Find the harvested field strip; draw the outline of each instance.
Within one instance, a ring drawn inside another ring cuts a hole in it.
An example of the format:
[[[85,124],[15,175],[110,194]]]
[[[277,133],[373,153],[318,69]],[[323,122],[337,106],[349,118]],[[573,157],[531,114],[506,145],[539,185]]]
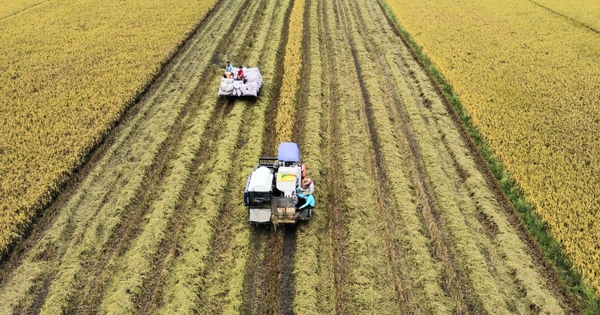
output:
[[[138,304],[142,302],[141,294],[147,295],[145,299],[151,299],[153,282],[157,276],[149,275],[160,273],[164,262],[178,236],[183,224],[187,219],[187,214],[190,210],[194,216],[191,203],[199,181],[206,180],[205,172],[210,172],[216,163],[213,159],[231,159],[218,155],[214,157],[208,154],[221,154],[211,146],[225,135],[229,137],[236,135],[240,125],[230,124],[230,119],[239,124],[241,116],[238,105],[224,104],[224,100],[217,101],[211,97],[204,106],[221,113],[213,117],[208,113],[198,116],[198,121],[191,121],[188,125],[188,135],[181,144],[181,153],[175,154],[180,158],[172,163],[175,169],[173,179],[167,178],[165,182],[161,198],[155,201],[155,210],[146,217],[149,222],[142,230],[138,240],[125,256],[120,261],[115,263],[121,271],[113,281],[113,286],[109,289],[111,293],[103,302],[105,307],[118,305],[125,306]],[[211,130],[217,130],[214,135],[203,133],[197,128],[204,125],[208,118],[211,123]],[[247,11],[242,6],[241,11],[251,14],[258,11],[258,4]],[[242,24],[234,31],[240,33],[251,28]],[[114,309],[104,309],[109,313],[123,311]],[[240,47],[241,43],[232,42],[231,47]],[[211,86],[217,86],[220,79],[216,79]],[[203,152],[193,153],[201,147]],[[243,40],[246,36],[239,36],[238,40]],[[125,290],[132,294],[124,294]],[[224,129],[219,131],[221,124]],[[129,300],[123,302],[124,297]],[[190,171],[194,172],[189,176]],[[225,119],[222,123],[221,118]]]
[[[465,220],[472,223],[469,227],[482,227],[478,229],[471,229],[472,235],[499,235],[495,243],[485,248],[479,248],[480,252],[484,254],[488,268],[492,273],[496,269],[505,268],[504,271],[494,274],[493,278],[499,283],[498,287],[507,290],[504,294],[507,306],[511,313],[518,302],[514,300],[522,297],[514,292],[523,292],[522,286],[526,287],[528,301],[521,301],[525,310],[533,305],[538,308],[551,312],[556,312],[559,308],[554,297],[549,295],[546,286],[534,266],[522,241],[518,237],[514,229],[506,226],[507,222],[503,211],[493,198],[493,194],[488,188],[469,153],[461,142],[460,135],[452,128],[447,128],[453,124],[442,104],[434,100],[430,105],[428,99],[424,97],[419,108],[422,114],[429,114],[422,118],[432,123],[427,126],[428,130],[432,130],[432,138],[439,142],[435,147],[447,147],[446,163],[440,163],[436,165],[456,165],[441,171],[453,173],[447,181],[436,181],[440,183],[450,183],[453,176],[459,190],[465,190],[462,195],[456,191],[456,196],[462,196],[454,202],[461,205],[461,210]],[[471,204],[476,206],[479,213],[468,213],[463,209]],[[476,218],[484,221],[486,229],[472,220]],[[422,74],[415,81],[427,82],[427,78]],[[413,90],[413,97],[417,94],[422,95],[423,91]],[[426,110],[424,104],[429,104],[433,110]],[[424,91],[426,95],[432,95],[432,90]],[[502,225],[502,233],[497,232],[498,227]],[[503,281],[500,274],[506,277],[513,275]],[[503,253],[493,254],[502,248]],[[453,157],[461,161],[454,163]],[[465,261],[472,262],[472,257]],[[486,240],[480,237],[475,240]],[[428,152],[421,148],[420,152]],[[527,260],[530,264],[523,264]],[[459,230],[464,230],[466,226]]]
[[[186,225],[182,223],[192,221],[195,216],[181,216],[174,233],[174,237],[169,238],[168,245],[162,246],[164,253],[158,262],[158,266],[155,266],[154,276],[147,283],[144,290],[146,296],[140,310],[141,313],[148,313],[150,309],[158,307],[162,305],[162,292],[164,285],[164,278],[168,275],[169,267],[180,251],[177,247],[180,233]],[[231,47],[244,47],[253,42],[257,52],[262,51],[262,44],[264,44],[264,36],[256,37],[256,32],[261,33],[261,29],[256,26],[265,13],[266,1],[261,1],[252,20],[251,26],[242,26],[243,29],[248,30],[247,36],[238,36],[237,39],[243,39],[244,43],[233,43]],[[224,205],[219,209],[218,216],[213,221],[218,222],[214,236],[211,241],[212,254],[208,255],[206,265],[210,265],[212,258],[220,254],[220,251],[215,251],[214,248],[220,246],[224,238],[228,237],[228,224],[226,219],[229,218],[231,213],[225,210]],[[239,151],[239,147],[244,143],[247,133],[246,123],[252,116],[252,111],[245,110],[243,117],[237,117],[241,122],[242,126],[236,142],[236,147],[233,152]],[[227,198],[227,194],[231,189],[232,182],[228,181],[223,191],[224,195],[222,203],[226,203],[231,202],[237,198],[234,197]],[[183,208],[196,207],[197,200],[193,199],[191,194],[188,194],[188,202]],[[193,176],[196,177],[203,183],[207,183],[207,176],[201,176],[197,174]],[[241,55],[240,51],[235,52],[235,48],[228,48],[228,54]],[[231,165],[231,170],[224,178],[230,178],[234,171],[235,165]],[[242,101],[245,107],[253,106],[252,102]],[[248,61],[253,67],[255,58],[249,58]],[[236,156],[234,152],[234,156],[227,157],[227,160],[236,160]],[[215,162],[208,161],[208,165],[214,165]],[[272,13],[272,6],[270,6],[267,11]],[[229,104],[226,106],[230,108],[235,105]],[[196,187],[198,183],[196,183],[190,187]],[[214,151],[217,149],[208,149],[208,151]],[[215,239],[221,240],[215,244]],[[223,156],[218,158],[223,161]],[[251,20],[247,16],[245,19]],[[188,203],[194,201],[192,205]],[[222,231],[221,227],[226,227]],[[207,305],[203,302],[202,306]]]
[[[241,248],[248,247],[248,239],[236,237],[230,240],[234,244],[215,244],[216,240],[222,238],[227,239],[226,235],[210,233],[214,238],[209,243],[215,247],[206,247],[210,251],[205,260],[182,260],[187,254],[182,256],[177,263],[173,272],[180,281],[176,284],[183,289],[188,281],[195,281],[193,277],[186,281],[186,270],[192,271],[196,268],[195,273],[198,277],[198,281],[205,279],[198,288],[199,300],[199,312],[204,313],[221,312],[220,309],[239,309],[241,300],[241,287],[243,274],[239,274],[239,267],[229,269],[234,274],[229,274],[226,267],[217,265],[213,260],[218,259],[232,260],[237,264],[236,259],[242,259],[245,255],[240,253]],[[240,231],[240,224],[247,228],[247,210],[239,205],[239,193],[228,193],[237,192],[242,189],[248,173],[239,169],[237,164],[230,167],[231,175],[226,177],[231,179],[220,200],[214,202],[222,216],[229,218],[230,214],[224,215],[224,211],[230,212],[236,220],[233,230]],[[283,14],[278,14],[271,25],[266,24],[259,30],[257,43],[267,44],[261,56],[256,51],[251,54],[250,59],[253,63],[259,60],[271,60],[270,63],[260,65],[263,76],[273,75],[275,71],[275,57],[276,50],[272,48],[278,39],[271,31],[280,29],[283,21]],[[247,121],[246,125],[249,129],[238,142],[240,149],[248,147],[255,147],[257,133],[264,131],[264,126],[261,122],[265,114],[265,110],[269,101],[269,95],[272,91],[272,84],[265,83],[261,91],[261,97],[256,103],[252,104],[253,112]],[[214,228],[216,232],[229,233],[231,222],[219,220]],[[266,14],[272,14],[276,7],[272,1],[267,7]],[[254,163],[258,158],[258,154],[255,158],[244,157],[244,163]],[[199,265],[198,261],[207,261],[199,267],[190,267],[190,263],[194,265]],[[265,41],[267,33],[271,35],[269,42]],[[173,292],[172,288],[166,288],[165,292]],[[186,247],[181,247],[180,252],[186,252]],[[233,209],[229,206],[232,202],[236,205]],[[244,240],[244,244],[239,244],[240,240]],[[233,160],[241,160],[240,156]],[[234,279],[227,279],[228,275]],[[241,219],[240,214],[245,214]],[[227,249],[225,253],[220,251]],[[225,296],[220,293],[224,292]]]
[[[123,179],[119,168],[111,167],[122,159],[125,153],[134,151],[135,147],[131,145],[132,132],[149,133],[148,128],[159,128],[171,126],[173,120],[158,123],[165,126],[152,126],[153,121],[144,121],[149,117],[154,117],[158,115],[162,119],[176,119],[161,112],[165,109],[157,106],[147,106],[140,109],[135,108],[136,115],[127,126],[116,128],[120,135],[115,135],[105,152],[101,152],[107,157],[98,162],[88,180],[79,186],[87,194],[78,194],[72,198],[71,205],[68,212],[62,211],[62,225],[69,220],[73,219],[71,216],[73,211],[87,200],[101,204],[106,203],[112,191],[99,184],[103,180],[106,187],[114,187],[118,183],[122,183]],[[9,258],[8,263],[3,265],[2,273],[0,277],[3,281],[7,279],[6,271],[12,271],[13,267],[25,257],[28,253],[42,238],[46,231],[46,226],[53,223],[56,217],[44,214],[45,226],[36,228],[33,233],[37,236],[29,239],[25,242],[18,244],[23,246],[15,251],[23,251]],[[160,76],[162,81],[170,81],[172,85],[177,85],[181,90],[177,91],[170,91],[173,96],[180,94],[189,94],[191,90],[185,87],[190,85],[194,86],[197,77],[193,75],[177,76],[173,71]],[[171,64],[176,66],[165,67],[168,69],[173,68],[177,69],[182,67],[180,59],[184,58],[193,59],[205,52],[203,48],[191,57],[189,50],[181,53]],[[140,162],[140,168],[145,168],[153,155],[147,154],[144,159],[127,157],[129,168],[137,166],[132,163]],[[157,91],[153,91],[150,96],[144,99],[150,103],[157,101],[156,94],[160,95],[170,93],[164,85]],[[161,139],[169,133],[162,132],[154,135],[154,138],[145,138],[144,141],[148,142]],[[140,143],[140,147],[154,148],[155,146],[160,147],[161,142],[149,146],[147,143]],[[181,106],[170,106],[171,110],[175,113],[179,113],[182,108]],[[206,23],[201,23],[204,27],[208,28],[214,19]],[[56,233],[52,235],[61,235],[69,239],[67,234]],[[189,68],[193,65],[188,62],[185,67]],[[96,191],[92,190],[94,184],[98,186]],[[71,233],[71,229],[63,229],[67,233]],[[188,73],[189,69],[184,69],[184,73]],[[47,255],[39,252],[38,256]],[[78,215],[86,214],[78,211]],[[61,203],[66,203],[63,197]],[[200,37],[197,41],[205,40]],[[119,157],[119,150],[123,151]],[[82,221],[78,217],[77,221]]]
[[[152,211],[157,210],[158,214],[152,212],[145,216],[144,220],[148,221],[148,226],[150,230],[143,230],[142,237],[142,242],[132,248],[137,250],[128,262],[135,263],[124,276],[128,281],[117,281],[119,287],[109,289],[113,292],[118,291],[113,297],[120,299],[131,296],[126,294],[121,295],[118,293],[127,291],[132,293],[131,299],[134,299],[140,295],[140,290],[142,282],[142,276],[147,274],[149,270],[144,268],[151,268],[154,262],[152,252],[161,241],[160,236],[168,233],[159,230],[166,227],[170,216],[174,210],[174,205],[181,193],[177,190],[179,185],[184,185],[188,171],[184,161],[193,157],[193,146],[183,141],[184,152],[182,164],[171,165],[171,171],[173,176],[166,175],[168,179],[163,190],[159,190],[165,197],[157,203],[155,207],[149,207]],[[55,290],[57,298],[62,299],[69,296],[69,293],[61,291],[61,287],[65,288],[71,292],[76,292],[77,285],[67,283]],[[121,312],[125,310],[132,311],[132,302],[115,301],[113,305],[119,305],[126,308],[121,310],[113,309],[105,309],[107,313],[117,312]],[[187,141],[197,142],[197,133],[202,134],[202,129],[198,130],[190,129],[190,136]],[[75,281],[76,275],[67,274],[67,281]],[[113,266],[132,266],[130,265],[122,264],[109,261]],[[140,207],[145,208],[144,212],[148,211],[148,207],[145,202],[140,204]],[[146,238],[143,233],[148,233],[155,236]],[[209,103],[207,107],[214,108],[214,103]],[[137,222],[135,221],[128,225],[135,227]],[[126,248],[130,245],[125,243],[122,247]],[[56,301],[48,305],[57,305]],[[70,258],[67,263],[74,262]],[[52,295],[49,295],[49,301],[51,301]],[[67,267],[68,270],[72,270],[72,267]],[[161,188],[156,184],[156,189]],[[175,153],[174,147],[171,152]],[[151,196],[155,193],[148,193]],[[157,176],[162,179],[162,175]],[[117,244],[121,246],[121,241]],[[108,256],[112,259],[112,254]],[[64,283],[59,279],[59,283]],[[90,261],[94,258],[88,258]],[[243,10],[242,6],[239,10]]]
[[[243,279],[244,304],[241,312],[250,314],[259,313],[270,313],[279,312],[280,274],[282,258],[281,243],[283,239],[283,234],[281,230],[275,231],[263,228],[251,228],[247,242],[243,248],[243,256],[247,257],[246,266],[242,267],[239,259],[236,263],[236,268],[245,268]],[[293,6],[293,1],[282,1],[279,11],[276,25],[281,25],[279,30],[273,29],[272,33],[280,35],[268,46],[272,49],[269,54],[273,59],[269,61],[267,69],[273,83],[273,88],[268,100],[269,104],[265,109],[262,127],[262,135],[254,139],[261,139],[261,145],[256,148],[261,156],[272,155],[276,147],[275,142],[277,137],[275,123],[275,119],[278,109],[281,85],[283,80],[283,73],[277,70],[277,65],[282,65],[287,40],[289,20]],[[247,211],[245,207],[238,206],[237,214],[245,213],[245,220],[236,222],[236,229],[244,229],[243,225],[247,225]],[[251,163],[252,167],[246,166],[242,177],[238,179],[240,183],[244,182],[254,166],[259,155],[256,155]],[[229,280],[231,284],[240,279],[239,272],[234,279]]]
[[[429,277],[411,278],[407,272],[403,272],[404,281],[407,288],[404,292],[404,299],[408,304],[407,309],[416,309],[421,312],[444,313],[452,312],[457,313],[473,312],[472,301],[469,300],[469,283],[463,278],[452,253],[452,247],[440,224],[439,215],[436,210],[437,206],[433,200],[420,163],[421,158],[416,148],[415,140],[409,128],[405,113],[399,113],[394,110],[403,106],[395,92],[397,88],[389,79],[396,70],[380,57],[371,64],[379,67],[363,69],[362,76],[366,86],[372,91],[370,95],[371,119],[381,147],[380,161],[383,168],[380,172],[383,180],[385,195],[391,199],[388,215],[388,231],[390,240],[400,238],[414,246],[410,252],[404,251],[399,243],[392,244],[392,260],[398,263],[396,268],[401,269],[404,264],[409,264]],[[374,43],[377,39],[364,34],[374,33],[379,26],[369,18],[369,10],[364,8],[364,3],[360,3],[357,7],[363,10],[355,15],[362,30],[353,34],[361,34],[365,46],[357,45],[359,59],[364,60],[365,56],[384,56],[383,51],[378,50]],[[417,287],[426,287],[424,296],[407,296],[413,292],[418,291]],[[428,232],[423,236],[414,235],[414,231],[423,229]],[[384,73],[385,83],[381,82],[379,73]],[[393,224],[403,220],[407,221],[403,224]],[[396,106],[384,106],[384,104],[395,104]],[[411,258],[402,263],[402,258]],[[431,247],[429,257],[427,247]],[[404,239],[408,234],[412,237]]]
[[[283,65],[283,73],[279,73],[276,77],[276,82],[281,82],[279,93],[272,101],[270,111],[275,112],[276,116],[268,115],[266,133],[275,133],[272,137],[267,138],[263,145],[263,155],[274,156],[278,143],[295,140],[296,136],[292,134],[298,130],[299,120],[297,98],[299,77],[302,66],[302,50],[304,30],[304,23],[306,0],[294,0],[285,22],[287,32],[281,43],[286,45],[280,52],[284,54],[278,57],[279,63]],[[292,312],[294,276],[292,275],[295,246],[296,227],[285,226],[274,231],[262,230],[258,233],[269,232],[265,249],[264,261],[266,282],[266,287],[260,290],[261,297],[255,310],[260,314],[286,314]]]
[[[327,162],[324,156],[334,156],[329,150],[330,146],[324,143],[329,140],[327,128],[330,118],[327,112],[328,105],[322,97],[322,92],[328,88],[323,89],[322,85],[330,83],[321,79],[326,77],[323,72],[329,69],[323,67],[320,36],[322,37],[320,11],[322,2],[315,0],[308,0],[306,12],[307,16],[304,23],[303,68],[302,77],[306,79],[300,81],[299,88],[299,107],[304,108],[301,121],[305,124],[301,128],[302,139],[300,143],[302,150],[302,159],[307,168],[307,174],[318,187],[323,187],[315,192],[315,197],[318,202],[316,213],[310,223],[300,225],[297,229],[294,271],[295,279],[294,314],[329,314],[334,313],[334,286],[333,257],[331,237],[329,226],[332,198],[326,198],[325,187],[335,188],[325,184],[324,179],[328,177],[323,175],[328,170]]]
[[[336,64],[340,65],[332,76],[335,88],[345,87],[336,93],[337,99],[336,119],[338,123],[339,138],[334,140],[338,149],[335,153],[339,161],[340,174],[336,174],[335,180],[346,184],[341,187],[341,194],[351,198],[345,198],[340,207],[344,225],[334,233],[334,237],[342,236],[343,241],[341,250],[342,257],[335,258],[344,260],[344,267],[347,272],[345,278],[337,283],[338,296],[343,297],[343,304],[338,304],[335,308],[343,308],[343,313],[360,313],[369,312],[382,314],[399,312],[394,281],[394,272],[390,266],[389,256],[386,252],[385,245],[377,235],[383,221],[380,217],[381,200],[375,196],[363,195],[361,191],[377,192],[377,185],[372,173],[373,165],[370,137],[357,137],[352,135],[369,134],[364,122],[365,112],[361,109],[363,96],[353,68],[346,65],[354,65],[353,57],[350,53],[350,44],[344,30],[352,24],[339,2],[327,5],[326,12],[328,27],[333,32],[330,44],[334,49]],[[359,186],[348,183],[361,183]],[[340,241],[334,239],[334,244]]]
[[[355,6],[348,6],[355,9],[355,19],[361,28],[351,33],[364,35],[355,39],[356,61],[364,65],[360,72],[364,87],[368,92],[366,105],[367,119],[372,137],[379,146],[374,147],[381,185],[380,189],[386,197],[385,218],[387,225],[386,231],[390,256],[397,273],[399,297],[405,305],[405,310],[442,314],[452,310],[457,313],[467,312],[461,288],[456,278],[456,266],[452,260],[447,244],[432,214],[436,210],[423,181],[423,175],[418,164],[420,156],[414,156],[414,140],[407,130],[406,121],[396,113],[390,112],[388,104],[396,104],[402,106],[393,92],[396,88],[388,80],[386,84],[382,82],[380,73],[384,73],[385,78],[393,77],[384,61],[371,56],[380,56],[384,54],[373,47],[372,38],[365,35],[374,31],[365,27],[377,28],[377,22],[364,22],[365,16],[364,1]],[[418,280],[410,277],[408,272],[404,270],[406,265],[419,269],[421,275]],[[413,293],[424,287],[425,294],[420,296]],[[412,244],[410,251],[404,250],[402,244]],[[426,230],[425,237],[414,233],[419,230]],[[433,255],[434,260],[429,256],[428,247]],[[452,304],[447,297],[453,298]],[[367,62],[372,58],[374,62]]]
[[[323,87],[326,96],[325,103],[328,109],[322,120],[323,130],[325,134],[326,147],[325,156],[329,156],[328,169],[323,174],[326,179],[322,182],[330,188],[325,196],[326,200],[323,205],[325,212],[330,214],[325,218],[329,221],[325,226],[328,232],[322,239],[325,255],[320,259],[323,267],[322,291],[330,293],[321,295],[329,308],[339,314],[344,314],[347,297],[345,286],[348,272],[345,259],[345,249],[343,203],[343,184],[341,176],[341,164],[338,156],[342,149],[339,143],[340,133],[339,122],[337,118],[339,109],[338,94],[334,80],[336,73],[335,50],[330,45],[334,37],[332,30],[336,29],[334,25],[330,25],[330,20],[333,15],[328,7],[321,3],[319,10],[320,15],[319,24],[323,33],[323,39],[321,43],[321,50],[324,62],[327,66],[323,72],[325,76]]]
[[[216,102],[214,98],[209,98],[206,104],[201,104],[202,111],[195,115],[191,115],[183,127],[187,131],[177,150],[173,150],[178,160],[168,163],[172,173],[166,176],[160,190],[162,198],[153,201],[149,207],[151,211],[145,218],[147,224],[142,228],[137,240],[123,257],[110,261],[111,268],[102,268],[103,276],[111,275],[118,271],[121,273],[112,279],[111,297],[118,299],[112,304],[132,308],[134,304],[132,300],[136,300],[136,307],[143,307],[141,294],[146,294],[144,301],[152,299],[149,286],[153,286],[152,281],[158,276],[149,276],[152,269],[155,274],[160,272],[165,258],[171,251],[169,246],[177,236],[186,217],[192,192],[205,169],[200,169],[198,165],[207,161],[207,155],[213,151],[208,149],[209,145],[216,135],[212,135],[220,121],[231,106],[222,100]],[[102,291],[94,284],[95,299],[87,298],[83,300],[88,304],[96,305],[102,296]],[[105,283],[108,279],[93,279],[94,283]],[[218,79],[211,84],[203,87],[214,86],[218,85]],[[199,96],[208,93],[207,89],[203,88]],[[221,50],[226,45],[222,43],[217,45]],[[118,294],[125,290],[132,294]],[[212,122],[205,130],[205,126],[208,121]],[[243,5],[238,14],[244,12]],[[196,151],[203,147],[201,154]],[[127,298],[126,302],[121,300]],[[227,33],[232,31],[232,27]]]
[[[442,86],[488,162],[494,174],[548,255],[561,270],[561,274],[573,293],[580,296],[591,313],[598,313],[598,302],[588,283],[600,289],[597,273],[600,268],[600,252],[597,247],[597,232],[589,232],[598,218],[596,197],[598,193],[597,159],[599,115],[597,106],[599,75],[597,59],[600,43],[598,33],[528,1],[493,2],[449,1],[412,1],[389,0],[390,8],[398,17],[403,27],[413,35],[412,45],[423,49],[420,55]],[[597,10],[588,9],[598,3],[586,1],[581,11],[577,8],[582,1],[534,1],[558,11],[561,6],[565,15],[574,16],[567,12],[586,12],[597,19]]]
[[[139,193],[141,185],[144,181],[144,172],[150,169],[160,148],[163,146],[177,117],[174,113],[181,112],[195,87],[201,78],[189,67],[209,64],[210,49],[214,49],[215,45],[202,45],[198,51],[188,50],[174,68],[185,68],[179,76],[174,72],[165,78],[164,83],[148,101],[150,105],[142,109],[106,154],[104,159],[99,162],[96,168],[82,185],[78,194],[74,195],[69,204],[58,215],[54,223],[31,249],[23,259],[27,267],[14,270],[11,274],[2,278],[13,284],[3,287],[3,297],[2,302],[6,303],[2,309],[10,312],[14,307],[25,307],[32,301],[21,300],[29,296],[18,292],[30,291],[41,284],[40,279],[49,276],[52,269],[56,268],[67,247],[78,242],[86,230],[108,233],[115,229],[107,225],[118,226],[120,215],[104,214],[99,219],[100,209],[109,209],[125,215],[129,206]],[[99,229],[90,228],[90,219],[103,222]],[[206,29],[221,27],[219,23],[207,22]],[[196,39],[196,43],[204,43],[203,36],[210,36],[210,31]],[[151,137],[140,137],[135,134],[151,134]],[[178,100],[174,102],[160,102],[165,99]],[[192,64],[189,60],[200,61],[200,64]],[[107,187],[114,187],[114,189],[107,192]],[[116,161],[129,161],[124,164]]]
[[[387,209],[394,209],[397,207],[391,204],[388,198],[384,198],[387,182],[387,174],[381,169],[382,157],[381,147],[385,147],[385,143],[382,143],[382,137],[377,133],[374,109],[373,98],[367,91],[367,85],[370,81],[366,80],[368,69],[363,70],[364,66],[360,64],[368,53],[362,43],[352,36],[359,32],[356,28],[359,24],[356,16],[351,13],[357,6],[338,1],[338,5],[345,5],[338,11],[343,13],[344,19],[354,22],[343,27],[346,33],[347,39],[349,43],[355,70],[359,79],[359,83],[366,122],[369,137],[372,144],[372,161],[371,170],[374,181],[378,184],[374,192],[376,200],[381,205],[377,209],[380,216],[379,220],[388,224],[380,226],[384,234],[381,238],[382,244],[390,262],[390,268],[394,278],[390,280],[394,286],[396,294],[395,298],[399,314],[408,312],[405,307],[407,294],[404,290],[405,285],[399,274],[399,269],[395,263],[398,259],[404,255],[396,250],[397,246],[392,243],[394,238],[392,234],[395,229],[388,212]],[[372,96],[379,96],[377,93]],[[393,138],[391,142],[395,142]]]
[[[205,255],[210,253],[208,243],[212,235],[209,229],[216,224],[215,219],[219,216],[220,202],[216,199],[221,197],[221,193],[228,181],[218,180],[225,177],[231,168],[231,164],[222,161],[233,161],[235,147],[237,138],[240,133],[243,113],[246,108],[245,103],[237,102],[227,118],[222,135],[214,144],[214,155],[201,167],[212,168],[205,177],[200,180],[198,196],[189,196],[195,200],[185,204],[189,208],[190,216],[193,220],[190,225],[183,228],[183,233],[181,247],[182,256],[187,268],[202,269],[202,262],[207,260]],[[197,304],[195,300],[186,298],[185,301],[166,301],[166,312],[173,314],[178,312],[194,310]],[[194,258],[200,258],[192,261],[188,259],[192,252],[194,252]],[[105,300],[107,305],[111,305],[111,300]],[[196,251],[189,251],[192,244]],[[177,305],[176,309],[171,305]],[[176,290],[174,295],[178,296]]]

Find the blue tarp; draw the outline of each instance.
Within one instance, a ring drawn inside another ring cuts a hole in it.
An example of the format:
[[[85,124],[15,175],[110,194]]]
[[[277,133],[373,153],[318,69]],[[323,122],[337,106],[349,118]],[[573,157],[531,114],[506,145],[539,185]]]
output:
[[[279,161],[288,162],[299,162],[300,160],[300,153],[299,148],[297,144],[292,142],[284,142],[279,144],[278,151],[278,159]]]

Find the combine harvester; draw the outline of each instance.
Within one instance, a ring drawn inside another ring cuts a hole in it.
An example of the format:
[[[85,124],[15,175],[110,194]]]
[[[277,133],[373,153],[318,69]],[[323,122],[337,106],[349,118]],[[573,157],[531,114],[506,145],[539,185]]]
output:
[[[234,68],[230,79],[223,76],[218,94],[220,96],[252,96],[256,97],[263,83],[262,77],[258,68],[242,68],[244,75],[244,79],[240,79],[236,78],[239,68]]]
[[[244,194],[244,203],[249,209],[249,220],[251,224],[287,223],[294,224],[302,220],[311,220],[313,207],[309,206],[299,209],[305,202],[299,192],[300,185],[305,176],[305,166],[301,164],[299,147],[296,143],[284,142],[279,145],[277,158],[271,157],[261,157],[258,164],[248,178]]]

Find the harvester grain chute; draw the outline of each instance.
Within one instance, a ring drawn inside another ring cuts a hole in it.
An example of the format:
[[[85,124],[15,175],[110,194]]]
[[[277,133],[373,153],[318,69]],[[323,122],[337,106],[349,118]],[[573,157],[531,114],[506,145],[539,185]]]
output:
[[[221,80],[221,84],[218,93],[219,96],[252,96],[256,97],[263,83],[263,78],[258,68],[242,68],[243,74],[243,78],[239,78],[237,75],[239,68],[233,67],[233,71],[225,75]]]
[[[313,212],[314,200],[310,195],[303,195],[300,191],[301,182],[305,175],[305,168],[300,159],[300,152],[297,143],[285,142],[279,145],[277,157],[261,157],[258,164],[248,178],[244,194],[244,204],[248,207],[249,221],[255,224],[267,224],[272,222],[283,223],[296,223],[302,220],[311,220]]]

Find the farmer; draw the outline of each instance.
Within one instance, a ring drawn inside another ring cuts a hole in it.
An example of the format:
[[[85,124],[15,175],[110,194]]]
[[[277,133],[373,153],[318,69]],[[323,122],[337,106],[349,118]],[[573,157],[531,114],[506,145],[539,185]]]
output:
[[[295,206],[300,210],[304,210],[309,208],[313,208],[315,204],[315,200],[312,194],[304,194],[300,192],[300,188],[297,191],[298,198],[298,202]]]
[[[237,73],[237,78],[235,79],[240,80],[241,80],[245,78],[245,73],[244,75],[243,67],[240,65],[239,69]]]
[[[300,192],[304,194],[311,194],[311,196],[314,192],[314,184],[310,178],[306,177],[302,180],[301,185]]]
[[[224,78],[229,79],[231,79],[233,74],[233,68],[230,63],[231,62],[227,61],[225,70]]]

